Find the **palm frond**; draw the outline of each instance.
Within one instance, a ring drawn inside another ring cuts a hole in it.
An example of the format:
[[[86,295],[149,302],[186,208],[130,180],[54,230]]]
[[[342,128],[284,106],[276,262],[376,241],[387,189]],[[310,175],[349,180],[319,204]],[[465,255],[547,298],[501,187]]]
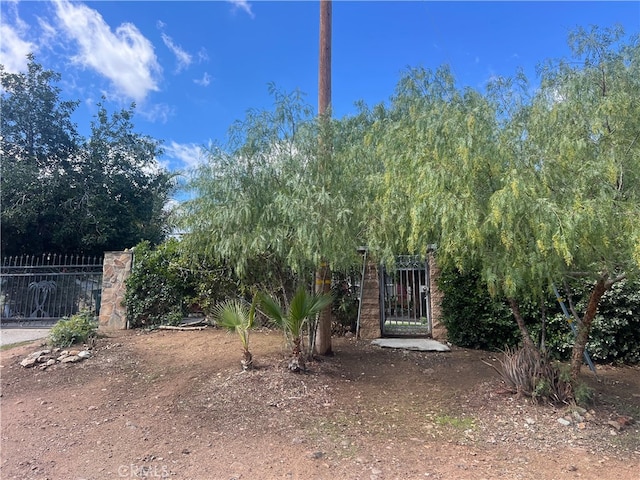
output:
[[[244,350],[248,350],[248,330],[253,326],[253,315],[256,313],[254,308],[250,309],[244,304],[237,300],[228,300],[215,306],[213,311],[213,315],[216,325],[238,334],[241,340]]]
[[[285,316],[281,307],[277,301],[267,295],[261,295],[259,299],[262,312],[274,322],[280,328],[285,328]]]

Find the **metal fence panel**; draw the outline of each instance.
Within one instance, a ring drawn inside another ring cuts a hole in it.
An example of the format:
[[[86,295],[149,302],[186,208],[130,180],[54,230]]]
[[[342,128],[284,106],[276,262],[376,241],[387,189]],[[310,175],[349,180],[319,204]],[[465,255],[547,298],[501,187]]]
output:
[[[53,323],[63,317],[70,316],[83,310],[88,310],[99,314],[102,277],[102,258],[71,255],[46,254],[41,256],[20,256],[3,258],[0,268],[0,321],[3,326],[39,326]]]

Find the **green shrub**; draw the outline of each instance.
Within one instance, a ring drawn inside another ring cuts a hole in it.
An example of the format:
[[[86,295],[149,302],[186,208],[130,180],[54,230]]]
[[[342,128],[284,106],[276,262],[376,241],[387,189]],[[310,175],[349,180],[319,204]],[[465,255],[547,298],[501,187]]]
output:
[[[74,344],[78,344],[85,343],[96,336],[98,323],[89,311],[83,311],[72,316],[63,318],[54,325],[50,331],[48,339],[50,344],[55,347],[66,348]]]
[[[491,298],[488,293],[486,285],[476,272],[462,274],[455,270],[443,269],[437,285],[443,293],[442,308],[442,320],[447,328],[448,338],[450,342],[461,347],[497,351],[509,346],[516,346],[520,339],[519,331],[508,306]]]
[[[153,249],[148,242],[142,242],[134,248],[134,262],[131,274],[126,281],[125,304],[129,326],[135,328],[165,324],[174,325],[178,324],[192,311],[208,313],[215,304],[230,296],[235,296],[239,288],[238,284],[230,270],[222,265],[213,263],[196,262],[181,250],[179,241],[172,239]]]
[[[349,332],[355,333],[357,325],[358,308],[359,304],[358,289],[352,282],[352,278],[358,278],[361,274],[354,272],[348,275],[338,272],[333,272],[331,292],[333,298],[332,309],[332,313],[334,320],[332,328],[332,332],[339,335]]]
[[[624,280],[613,285],[611,289],[606,292],[601,300],[596,317],[592,325],[590,340],[587,345],[587,349],[592,359],[597,362],[635,364],[640,363],[640,280]],[[573,335],[563,315],[557,314],[549,320],[547,328],[547,342],[550,353],[556,358],[565,360],[570,357],[573,344]],[[582,282],[572,286],[572,293],[578,311],[584,311],[586,299],[580,292],[587,291],[589,286]]]
[[[438,284],[444,295],[442,306],[443,322],[447,328],[449,340],[456,345],[469,348],[496,350],[517,345],[520,340],[520,334],[511,312],[506,304],[489,296],[486,285],[477,272],[462,273],[444,269]],[[640,279],[617,282],[602,298],[592,328],[587,350],[594,361],[632,364],[640,363]],[[546,310],[545,343],[547,354],[554,359],[567,361],[570,357],[574,342],[573,333],[554,296],[549,294],[545,301]],[[542,333],[540,309],[538,305],[529,305],[521,304],[521,311],[533,339],[541,339]],[[571,284],[571,294],[578,312],[583,312],[591,285],[583,280]]]

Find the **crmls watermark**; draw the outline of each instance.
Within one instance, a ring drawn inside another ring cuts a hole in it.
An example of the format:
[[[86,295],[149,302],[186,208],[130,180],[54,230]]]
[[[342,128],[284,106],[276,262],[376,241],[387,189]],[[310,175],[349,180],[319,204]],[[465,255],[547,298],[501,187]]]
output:
[[[170,473],[168,467],[165,465],[160,466],[156,465],[141,465],[132,464],[128,465],[121,465],[118,469],[118,474],[119,478],[170,478]]]

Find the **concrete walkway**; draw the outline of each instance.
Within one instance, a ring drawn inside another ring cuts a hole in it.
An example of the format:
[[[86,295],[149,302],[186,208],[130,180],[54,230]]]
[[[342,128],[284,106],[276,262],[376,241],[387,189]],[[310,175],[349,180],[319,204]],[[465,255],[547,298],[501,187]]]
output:
[[[33,341],[46,338],[49,334],[50,330],[49,328],[2,328],[0,331],[0,346],[2,346],[29,341]]]
[[[449,347],[433,339],[417,338],[382,338],[371,341],[373,345],[377,345],[381,347],[388,348],[423,351],[434,351],[445,352],[450,351]]]

